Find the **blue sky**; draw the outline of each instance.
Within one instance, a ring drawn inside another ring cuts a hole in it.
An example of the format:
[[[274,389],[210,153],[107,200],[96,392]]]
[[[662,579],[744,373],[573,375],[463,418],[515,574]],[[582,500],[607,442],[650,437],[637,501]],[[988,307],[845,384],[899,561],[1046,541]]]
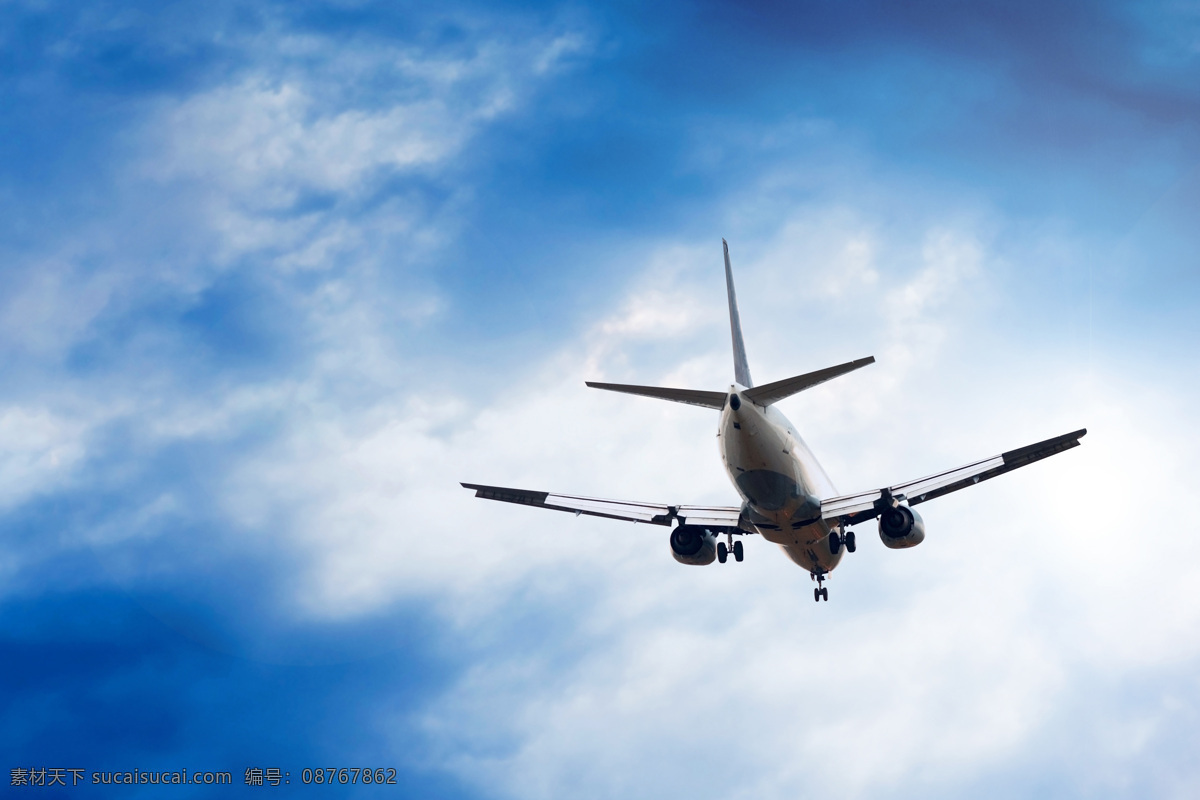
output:
[[[1200,7],[1193,3],[658,3],[654,4],[126,3],[0,2],[0,672],[4,694],[0,749],[12,767],[232,771],[238,784],[246,767],[394,766],[404,796],[428,798],[694,797],[1195,797],[1200,695],[1200,546],[1191,517],[1197,446],[1197,213],[1200,209]],[[831,579],[831,603],[813,606],[808,578],[765,542],[749,542],[745,564],[699,570],[676,565],[660,532],[473,501],[459,479],[652,501],[733,503],[706,411],[586,392],[586,378],[718,389],[731,379],[720,238],[730,240],[752,372],[761,383],[873,353],[877,365],[782,404],[843,491],[893,483],[1087,425],[1081,449],[928,507],[925,545],[891,553],[863,527],[860,548]]]

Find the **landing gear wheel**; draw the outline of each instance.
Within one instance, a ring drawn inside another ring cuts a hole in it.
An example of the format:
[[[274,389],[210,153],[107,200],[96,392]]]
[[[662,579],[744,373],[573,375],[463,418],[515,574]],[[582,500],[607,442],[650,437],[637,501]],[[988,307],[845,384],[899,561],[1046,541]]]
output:
[[[742,562],[744,557],[742,541],[736,541],[733,546],[733,553],[734,557],[737,562]]]
[[[728,550],[724,542],[717,542],[717,558],[720,563],[726,563],[728,555]]]
[[[836,531],[832,531],[829,535],[829,547],[831,554],[836,555],[840,552],[842,542],[839,533]]]
[[[820,573],[814,572],[810,574],[811,578],[817,582],[818,586],[814,590],[814,601],[819,602],[823,599],[828,601],[828,591],[823,585],[826,573],[822,572]]]
[[[847,531],[844,535],[846,550],[850,553],[854,553],[856,550],[856,540],[854,531]]]

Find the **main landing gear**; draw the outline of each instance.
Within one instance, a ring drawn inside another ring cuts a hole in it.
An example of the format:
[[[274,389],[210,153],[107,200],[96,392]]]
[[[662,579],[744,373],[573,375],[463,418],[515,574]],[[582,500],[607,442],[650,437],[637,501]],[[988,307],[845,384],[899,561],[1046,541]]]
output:
[[[850,530],[843,533],[833,530],[829,535],[829,547],[832,554],[837,555],[843,546],[846,548],[847,552],[854,553],[856,550],[856,540],[854,531]]]
[[[734,542],[732,533],[727,534],[730,545],[727,546],[725,542],[718,542],[717,547],[717,558],[720,563],[726,563],[730,551],[737,562],[742,562],[744,557],[743,545],[741,541]]]
[[[814,601],[819,602],[822,600],[828,601],[828,590],[822,585],[825,578],[824,573],[810,573],[810,577],[818,583],[818,587],[814,589]]]

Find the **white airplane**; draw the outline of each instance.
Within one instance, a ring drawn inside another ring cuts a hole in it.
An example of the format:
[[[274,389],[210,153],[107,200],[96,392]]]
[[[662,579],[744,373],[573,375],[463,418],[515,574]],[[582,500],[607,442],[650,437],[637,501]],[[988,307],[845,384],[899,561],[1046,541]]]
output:
[[[776,544],[817,583],[813,600],[829,600],[824,578],[840,563],[844,552],[856,552],[855,534],[849,527],[878,518],[879,537],[888,549],[910,548],[924,541],[925,523],[912,506],[973,485],[1079,445],[1086,428],[927,477],[848,495],[841,495],[790,422],[773,406],[777,401],[874,362],[870,357],[756,387],[751,380],[744,346],[727,244],[723,239],[726,278],[736,381],[724,392],[587,382],[589,387],[706,407],[721,411],[718,433],[720,453],[726,470],[742,500],[741,506],[719,507],[619,501],[464,483],[481,498],[602,517],[674,527],[668,540],[673,557],[680,563],[694,565],[725,563],[730,552],[738,562],[743,560],[743,543],[733,537],[755,533]]]

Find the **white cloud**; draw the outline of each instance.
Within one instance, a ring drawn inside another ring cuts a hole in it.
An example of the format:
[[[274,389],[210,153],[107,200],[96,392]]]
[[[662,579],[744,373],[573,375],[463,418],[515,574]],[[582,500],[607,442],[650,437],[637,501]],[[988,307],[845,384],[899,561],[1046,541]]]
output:
[[[326,110],[305,86],[258,77],[188,98],[167,114],[168,152],[161,169],[165,176],[195,177],[210,187],[223,189],[238,205],[257,210],[286,209],[296,202],[301,192],[358,193],[364,180],[382,168],[409,169],[439,162],[457,150],[468,133],[472,114],[454,115],[443,101],[433,98],[373,111],[355,108]]]
[[[55,415],[36,407],[10,406],[0,408],[0,509],[8,510],[34,493],[48,491],[63,484],[85,452],[79,437],[80,424],[77,420]]]
[[[535,62],[534,70],[535,74],[544,74],[560,68],[572,56],[587,54],[590,50],[590,43],[586,38],[577,32],[569,32],[556,37],[546,46],[542,50]]]
[[[337,263],[336,255],[367,250],[381,239],[379,230],[402,231],[412,247],[431,234],[426,209],[405,209],[392,203],[381,213],[354,213],[356,230],[346,230],[344,211],[330,207],[362,200],[392,176],[442,178],[481,130],[528,101],[561,67],[567,56],[587,54],[588,41],[580,32],[535,32],[522,40],[481,31],[476,44],[464,52],[447,53],[361,41],[352,46],[313,36],[274,36],[255,43],[263,51],[259,66],[234,81],[164,105],[145,133],[148,154],[142,172],[158,181],[191,183],[196,189],[197,211],[222,241],[221,262],[230,262],[247,253],[280,253],[279,266],[313,269]],[[446,188],[464,191],[450,180]]]
[[[6,412],[52,423],[16,427],[6,463],[14,470],[0,502],[15,502],[54,485],[85,461],[92,440],[110,423],[132,421],[146,445],[225,435],[267,408],[279,408],[298,391],[293,381],[265,378],[232,386],[224,378],[189,386],[189,362],[171,356],[174,317],[194,306],[225,270],[274,270],[281,279],[269,284],[279,308],[266,303],[262,314],[301,313],[314,333],[313,354],[322,364],[339,363],[337,380],[349,383],[364,376],[349,366],[371,351],[384,364],[404,349],[393,340],[396,325],[420,326],[444,307],[432,281],[410,282],[402,292],[381,286],[423,256],[438,252],[454,229],[459,200],[471,190],[454,174],[456,157],[487,126],[526,103],[573,58],[587,53],[587,38],[575,31],[529,30],[523,39],[503,30],[478,31],[473,44],[452,52],[366,42],[350,46],[319,36],[294,36],[271,31],[251,42],[257,63],[228,83],[162,102],[137,121],[129,141],[138,149],[137,162],[113,194],[113,213],[70,232],[39,253],[16,258],[3,278],[0,325],[5,354],[26,364],[31,375],[51,388]],[[395,176],[442,180],[448,199],[435,209],[417,194],[392,190],[363,208],[358,204]],[[100,360],[87,375],[73,375],[65,363],[73,357]],[[326,272],[314,283],[293,272]]]
[[[5,349],[40,359],[55,361],[65,349],[82,337],[98,315],[104,310],[120,282],[115,276],[90,274],[71,263],[72,258],[36,259],[22,268],[14,269],[4,279],[4,297],[0,301],[0,339]]]

